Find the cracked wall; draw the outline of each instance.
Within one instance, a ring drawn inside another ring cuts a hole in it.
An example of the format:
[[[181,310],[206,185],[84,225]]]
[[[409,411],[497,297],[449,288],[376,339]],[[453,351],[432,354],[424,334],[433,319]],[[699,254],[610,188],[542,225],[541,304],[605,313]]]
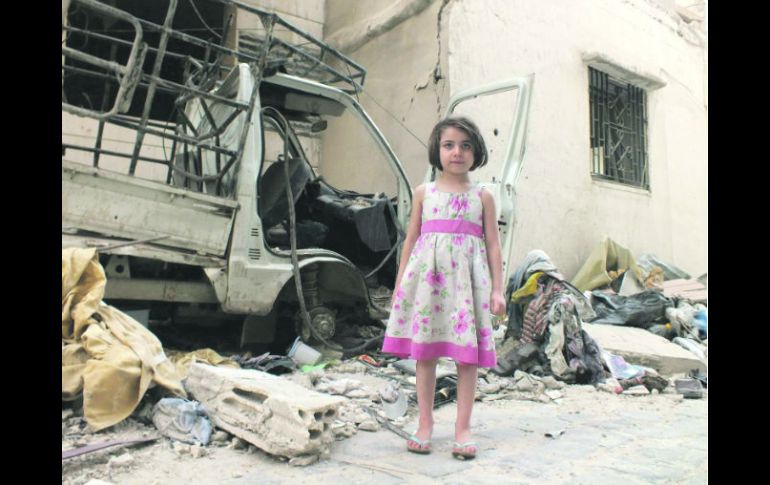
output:
[[[699,25],[677,14],[680,1],[626,0],[597,0],[551,4],[521,0],[435,0],[428,9],[347,54],[368,69],[365,91],[391,112],[424,142],[451,95],[469,87],[503,78],[535,73],[535,78],[524,163],[518,183],[517,216],[511,265],[515,266],[531,248],[546,250],[567,277],[574,275],[597,243],[606,235],[637,253],[651,252],[697,276],[707,270],[707,100],[705,35]],[[623,185],[594,180],[590,175],[588,69],[586,60],[593,52],[616,62],[623,71],[650,76],[666,85],[648,92],[648,149],[650,192]],[[426,150],[365,93],[361,100],[400,157],[413,187],[422,182],[427,166]],[[326,35],[375,15],[382,2],[356,2],[353,7],[341,0],[327,0]],[[510,125],[510,110],[505,102],[487,109],[482,121],[504,133]],[[441,68],[438,83],[432,76],[437,66]]]
[[[483,5],[469,0],[454,1],[449,21],[449,82],[453,92],[501,77],[534,73],[535,77],[525,157],[518,187],[517,223],[512,258],[513,265],[534,247],[545,250],[568,278],[575,274],[596,244],[605,234],[638,254],[649,251],[697,276],[707,270],[707,118],[703,71],[704,49],[681,32],[685,28],[671,11],[644,1],[618,1],[565,2],[550,6],[521,0],[486,0]],[[588,74],[583,55],[593,52],[602,53],[630,72],[648,73],[664,82],[666,86],[648,92],[648,156],[651,187],[650,193],[619,184],[595,181],[590,175]],[[497,123],[505,123],[507,114],[503,109],[487,113]]]
[[[426,143],[432,127],[440,117],[448,101],[445,73],[446,51],[446,39],[439,35],[439,19],[446,23],[446,0],[433,0],[425,9],[403,21],[391,29],[373,38],[355,50],[342,52],[368,69],[363,93],[360,97],[360,102],[383,133],[404,166],[408,179],[413,187],[421,182],[428,167]],[[325,39],[334,38],[334,34],[346,26],[367,23],[367,19],[374,18],[387,6],[384,2],[371,0],[352,3],[341,0],[327,0]],[[354,167],[330,164],[322,169],[324,176],[334,184],[342,184],[346,188],[365,191],[379,190],[383,180],[387,181],[386,192],[394,193],[395,182],[386,166],[374,167],[374,172],[357,173]],[[341,140],[336,150],[348,150]],[[344,139],[344,134],[333,134],[340,140]],[[367,153],[361,153],[360,157],[367,157]],[[410,2],[392,2],[406,4]]]

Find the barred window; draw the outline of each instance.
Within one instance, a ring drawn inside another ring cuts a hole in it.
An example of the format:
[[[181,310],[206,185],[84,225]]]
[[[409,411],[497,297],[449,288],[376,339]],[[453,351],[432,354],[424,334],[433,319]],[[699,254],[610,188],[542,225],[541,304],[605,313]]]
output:
[[[599,70],[589,67],[590,89],[591,142],[592,175],[597,178],[609,180],[649,190],[647,150],[647,134],[646,93],[643,89],[617,79]]]

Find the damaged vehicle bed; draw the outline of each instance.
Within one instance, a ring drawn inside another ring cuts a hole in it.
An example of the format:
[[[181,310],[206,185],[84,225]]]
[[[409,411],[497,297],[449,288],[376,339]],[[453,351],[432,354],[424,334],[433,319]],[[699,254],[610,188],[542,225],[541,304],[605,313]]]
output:
[[[305,340],[330,340],[345,323],[370,323],[386,317],[401,243],[411,204],[410,186],[401,165],[381,133],[354,97],[362,90],[366,70],[327,45],[272,14],[236,1],[205,2],[200,15],[225,27],[218,41],[188,34],[183,27],[190,14],[185,5],[170,1],[162,19],[144,16],[143,2],[114,2],[109,5],[93,0],[72,0],[63,23],[62,182],[62,247],[97,247],[107,278],[105,300],[126,310],[135,310],[158,335],[185,335],[195,328],[235,328],[237,345],[287,345],[298,333]],[[340,162],[368,175],[366,182],[345,186],[345,173],[326,178]]]

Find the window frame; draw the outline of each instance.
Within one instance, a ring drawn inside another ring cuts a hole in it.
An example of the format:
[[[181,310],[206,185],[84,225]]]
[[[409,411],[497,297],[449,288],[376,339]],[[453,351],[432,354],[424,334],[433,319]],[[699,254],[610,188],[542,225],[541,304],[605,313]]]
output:
[[[595,66],[588,65],[589,85],[590,165],[591,176],[595,179],[650,191],[648,135],[647,90],[635,83],[617,76]],[[624,103],[625,107],[619,113],[613,108],[619,103]]]

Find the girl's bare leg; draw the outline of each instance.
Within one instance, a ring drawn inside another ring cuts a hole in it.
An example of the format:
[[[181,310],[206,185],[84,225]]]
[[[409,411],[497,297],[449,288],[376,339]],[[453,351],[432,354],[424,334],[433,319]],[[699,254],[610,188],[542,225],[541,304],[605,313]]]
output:
[[[459,443],[464,443],[471,440],[471,416],[475,395],[477,376],[477,366],[471,365],[464,365],[457,363],[458,378],[457,393],[457,416],[455,428],[455,440]]]
[[[419,422],[417,431],[415,433],[418,439],[423,440],[430,439],[433,431],[433,410],[436,381],[436,371],[437,359],[431,360],[418,360],[416,366],[416,385],[419,414]]]

